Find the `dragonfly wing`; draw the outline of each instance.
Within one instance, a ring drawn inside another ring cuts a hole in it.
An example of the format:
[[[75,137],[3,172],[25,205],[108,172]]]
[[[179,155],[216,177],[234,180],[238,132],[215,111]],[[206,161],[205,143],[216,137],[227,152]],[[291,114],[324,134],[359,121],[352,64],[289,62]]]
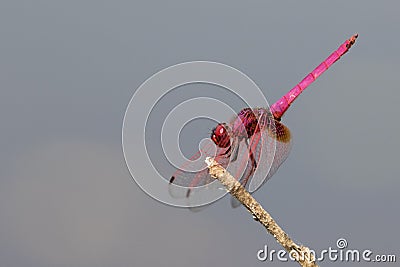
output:
[[[292,140],[290,131],[285,125],[278,121],[276,121],[275,124],[276,125],[275,130],[276,140],[277,140],[276,144],[276,148],[273,162],[270,170],[267,176],[267,181],[272,175],[276,174],[275,173],[281,165],[287,158],[290,152],[292,145]]]
[[[180,199],[181,198],[187,198],[187,207],[195,207],[207,204],[209,203],[209,196],[213,194],[212,190],[218,190],[223,186],[210,176],[208,170],[206,163],[204,162],[205,158],[209,156],[212,157],[223,166],[226,167],[229,162],[229,157],[227,153],[227,148],[218,148],[210,142],[210,143],[203,147],[174,173],[170,179],[169,188],[169,193],[172,197]],[[209,190],[207,194],[202,190]]]
[[[252,178],[248,190],[250,192],[254,192],[273,176],[281,165],[287,158],[290,152],[292,144],[291,134],[289,129],[285,125],[275,119],[273,123],[269,123],[260,133],[260,141],[256,144],[252,144],[251,146],[254,150],[257,161],[257,169]]]
[[[247,165],[241,164],[243,171],[241,176],[235,176],[237,177],[241,177],[240,180],[241,184],[250,192],[254,192],[256,190],[251,187],[260,187],[263,182],[266,178],[268,172],[271,168],[273,164],[274,153],[276,146],[276,140],[274,136],[268,135],[266,131],[259,131],[254,133],[249,142],[245,141],[242,143],[246,144],[246,151],[247,155],[246,160]],[[231,206],[235,208],[241,205],[241,204],[236,198],[232,197],[231,200]]]
[[[232,208],[236,208],[240,206],[241,204],[236,198],[232,196],[231,199],[231,206]]]

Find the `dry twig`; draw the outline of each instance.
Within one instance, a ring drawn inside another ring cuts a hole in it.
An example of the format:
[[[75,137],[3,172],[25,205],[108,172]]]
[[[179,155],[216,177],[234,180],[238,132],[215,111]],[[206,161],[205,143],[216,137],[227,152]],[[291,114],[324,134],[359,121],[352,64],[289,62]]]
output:
[[[287,252],[302,266],[313,267],[318,266],[315,262],[315,256],[310,251],[308,247],[297,245],[283,230],[275,221],[268,212],[263,209],[262,207],[240,183],[216,161],[212,158],[208,157],[206,160],[209,170],[210,175],[220,181],[225,186],[229,193],[241,202],[253,216],[258,221],[263,225],[270,234],[274,236],[278,243],[282,245]]]

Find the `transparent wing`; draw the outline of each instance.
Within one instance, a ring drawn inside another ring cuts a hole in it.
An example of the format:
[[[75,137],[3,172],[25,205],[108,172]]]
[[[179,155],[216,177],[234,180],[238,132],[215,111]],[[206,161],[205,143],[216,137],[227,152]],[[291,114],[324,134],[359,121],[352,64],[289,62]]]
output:
[[[251,148],[255,147],[254,151],[256,155],[257,168],[255,172],[248,188],[249,192],[254,192],[273,176],[281,165],[287,158],[290,152],[292,144],[292,140],[290,131],[284,124],[274,119],[258,134],[260,135],[258,143],[252,144]]]
[[[242,185],[246,187],[249,192],[252,193],[259,189],[261,186],[273,176],[281,165],[287,158],[291,149],[292,141],[290,131],[287,127],[280,122],[273,119],[261,128],[261,131],[254,134],[249,143],[248,148],[249,153],[253,153],[255,160],[253,161],[249,160],[245,170],[241,178]],[[239,201],[232,197],[231,200],[231,206],[235,208],[241,205]],[[253,162],[255,162],[255,166],[253,166]]]
[[[241,177],[244,173],[249,171],[247,167],[248,163],[248,148],[243,140],[239,143],[233,137],[231,141],[232,146],[225,148],[220,148],[212,144],[208,144],[205,146],[192,157],[178,170],[173,174],[170,181],[169,192],[172,197],[177,198],[187,198],[187,205],[190,206],[192,211],[197,211],[202,209],[204,207],[198,207],[199,205],[210,204],[199,191],[208,190],[208,194],[213,194],[212,190],[215,190],[220,194],[222,189],[225,194],[226,190],[223,185],[209,175],[208,169],[204,161],[207,156],[214,157],[215,160],[236,177]],[[201,170],[195,172],[185,171],[186,170],[196,169]],[[207,198],[211,195],[206,195]],[[215,153],[212,151],[216,149]]]
[[[193,207],[201,205],[208,202],[208,197],[204,194],[199,194],[199,190],[208,190],[209,194],[213,194],[212,190],[219,190],[224,187],[215,179],[209,175],[207,166],[204,161],[206,157],[212,157],[223,166],[226,167],[229,161],[229,148],[220,148],[214,145],[211,140],[205,145],[182,166],[171,176],[169,187],[169,194],[175,198],[187,198],[187,205]],[[197,171],[190,171],[195,170]]]

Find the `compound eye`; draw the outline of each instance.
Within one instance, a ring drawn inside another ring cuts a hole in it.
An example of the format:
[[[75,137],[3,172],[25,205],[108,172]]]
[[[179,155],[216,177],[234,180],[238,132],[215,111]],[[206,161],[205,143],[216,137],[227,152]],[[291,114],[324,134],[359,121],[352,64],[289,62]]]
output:
[[[230,145],[230,141],[229,136],[227,130],[223,124],[218,124],[214,129],[212,132],[211,137],[211,138],[217,146],[222,147],[226,147]]]
[[[226,134],[226,130],[224,126],[222,125],[218,125],[216,129],[217,135],[222,136]]]

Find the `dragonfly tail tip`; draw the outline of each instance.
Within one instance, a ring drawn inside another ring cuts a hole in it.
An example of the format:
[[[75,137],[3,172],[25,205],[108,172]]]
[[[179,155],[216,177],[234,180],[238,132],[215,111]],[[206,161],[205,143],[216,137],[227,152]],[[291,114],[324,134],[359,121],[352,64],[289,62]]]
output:
[[[350,38],[350,42],[353,43],[355,42],[358,37],[358,33],[356,33]]]

